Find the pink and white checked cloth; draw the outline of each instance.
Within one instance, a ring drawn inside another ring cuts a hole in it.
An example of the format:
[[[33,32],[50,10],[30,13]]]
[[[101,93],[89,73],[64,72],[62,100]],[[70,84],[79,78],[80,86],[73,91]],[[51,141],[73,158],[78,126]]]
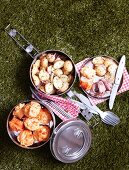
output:
[[[123,77],[123,82],[121,87],[118,93],[119,95],[121,93],[129,90],[129,75],[126,68],[124,68]],[[82,61],[76,64],[76,70],[79,75],[79,72],[81,68],[84,64],[88,58],[87,58]],[[98,104],[103,102],[107,100],[108,99],[93,99],[92,97],[92,100],[94,104]]]
[[[78,115],[80,111],[80,110],[79,106],[70,100],[68,99],[66,99],[62,97],[52,95],[48,95],[38,92],[37,93],[41,100],[42,98],[42,100],[45,99],[51,100],[53,101],[59,106],[63,109],[74,118],[76,118]],[[55,109],[53,107],[49,106],[54,113],[62,120],[64,121],[68,119],[65,117],[59,112]]]

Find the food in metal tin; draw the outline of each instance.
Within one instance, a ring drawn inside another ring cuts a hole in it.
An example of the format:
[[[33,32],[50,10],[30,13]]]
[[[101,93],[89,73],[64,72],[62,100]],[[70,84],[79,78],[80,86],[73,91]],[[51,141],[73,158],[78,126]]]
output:
[[[62,81],[63,82],[68,82],[68,76],[66,75],[61,75],[60,78]]]
[[[69,75],[70,73],[66,70],[65,70],[63,66],[62,70],[64,75]]]
[[[24,130],[24,128],[23,121],[20,120],[14,116],[10,122],[9,120],[9,124],[11,131],[17,131],[15,132],[20,131]]]
[[[32,117],[36,117],[39,113],[41,109],[41,105],[37,102],[33,101],[30,102],[31,106],[29,112],[29,116]]]
[[[103,64],[104,62],[104,58],[102,57],[95,57],[92,62],[95,66],[98,66]]]
[[[60,69],[56,69],[53,71],[56,76],[61,77],[59,76],[63,75],[63,71]]]
[[[50,111],[49,113],[48,109],[44,108],[42,108],[37,116],[37,118],[41,123],[42,124],[49,124],[50,122],[51,120],[52,122],[52,117]]]
[[[21,145],[25,146],[29,146],[33,145],[34,141],[33,133],[29,130],[23,130],[25,131],[21,131],[19,135],[18,134],[17,139]]]
[[[37,116],[39,114],[41,107],[41,106],[38,102],[32,101],[31,102],[26,104],[24,107],[24,113],[26,117],[32,117],[32,118]]]
[[[87,78],[82,76],[80,79],[80,87],[82,87],[85,91],[86,89],[86,91],[91,89],[93,84],[93,80],[91,79],[87,79]]]
[[[107,72],[104,76],[105,79],[111,83],[114,83],[115,78],[114,74],[113,74],[109,72]]]
[[[61,80],[62,79],[57,76],[55,76],[53,80],[53,84],[56,89],[60,89],[63,85],[63,81]]]
[[[82,76],[83,76],[89,79],[93,79],[96,73],[95,69],[94,69],[89,66],[84,66],[81,70],[80,72]]]
[[[64,63],[64,70],[68,71],[66,72],[71,72],[73,69],[73,65],[71,61],[70,60],[66,60]]]
[[[54,69],[52,65],[51,65],[47,67],[47,71],[49,74],[50,75],[53,73]]]
[[[62,93],[69,89],[74,80],[74,67],[72,62],[66,58],[56,54],[57,53],[45,53],[47,54],[43,54],[42,53],[32,66],[31,74],[33,83],[38,89],[47,94],[57,94]],[[64,84],[63,82],[68,82]]]
[[[105,58],[104,61],[104,63],[103,63],[105,66],[107,68],[114,63],[110,58]]]
[[[50,127],[46,126],[41,126],[38,130],[34,131],[33,135],[35,140],[39,142],[43,141],[47,141],[49,139],[50,135]]]
[[[40,124],[41,124],[39,120],[36,118],[27,118],[23,120],[25,128],[29,130],[34,131],[40,128]]]
[[[55,93],[54,85],[51,83],[47,83],[46,85],[45,83],[44,90],[45,92],[49,94],[51,94]]]
[[[33,66],[32,73],[32,75],[38,74],[39,73],[40,61],[41,60],[37,60]]]
[[[58,60],[57,62],[56,60],[53,66],[54,69],[59,69],[63,67],[64,65],[64,61],[62,60]]]
[[[49,80],[49,76],[50,77],[48,72],[45,70],[44,71],[44,67],[39,73],[39,78],[41,82],[43,82]]]
[[[115,76],[116,71],[118,66],[117,65],[115,61],[110,57],[103,56],[99,56],[92,59],[83,66],[80,71],[80,87],[81,87],[89,94],[95,97],[100,97],[109,96],[110,94],[111,89],[114,82]]]
[[[34,66],[38,68],[40,67],[41,60],[40,62],[39,58],[37,61],[36,59],[35,65],[34,63],[33,68]]]
[[[63,87],[59,88],[59,92],[64,92],[68,89],[69,85],[69,83],[68,82],[64,82],[63,81],[62,86]]]
[[[42,55],[40,58],[40,64],[41,62],[40,66],[41,64],[41,69],[44,68],[45,70],[48,66],[48,58],[47,60],[46,56]]]
[[[31,105],[30,101],[29,103],[25,104],[24,109],[24,114],[26,117],[30,117],[29,113]]]
[[[52,125],[53,119],[51,114],[48,109],[42,106],[36,101],[31,101],[27,103],[20,103],[16,106],[12,112],[11,117],[11,118],[8,123],[11,134],[16,135],[17,139],[17,143],[18,142],[23,146],[31,146],[35,143],[43,141],[44,142],[48,140],[51,132]]]
[[[40,80],[38,76],[34,74],[32,76],[34,82],[36,86],[39,86],[40,84]]]
[[[56,54],[54,54],[54,55],[50,53],[51,54],[47,54],[47,58],[48,62],[53,63],[54,62],[56,58]]]
[[[114,63],[110,65],[107,70],[108,70],[108,72],[114,75],[115,75],[117,69],[117,65]]]
[[[105,85],[103,81],[101,80],[99,80],[99,81],[93,84],[92,89],[93,94],[97,94],[95,95],[99,94],[103,95],[106,91],[107,90]]]
[[[101,65],[97,66],[94,68],[96,72],[96,75],[101,77],[105,75],[106,73],[106,69],[105,65]]]
[[[71,83],[73,82],[74,78],[72,74],[69,74],[68,77],[68,83],[72,84]]]
[[[24,108],[25,104],[23,103],[21,103],[17,105],[14,110],[13,115],[19,118],[20,120],[24,115]]]

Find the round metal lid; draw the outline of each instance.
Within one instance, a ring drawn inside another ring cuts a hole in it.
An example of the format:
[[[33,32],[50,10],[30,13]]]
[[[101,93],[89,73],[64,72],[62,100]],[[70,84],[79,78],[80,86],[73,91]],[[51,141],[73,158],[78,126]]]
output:
[[[51,151],[55,158],[62,162],[67,163],[71,163],[75,162],[79,160],[86,154],[90,147],[91,143],[91,133],[89,128],[84,121],[83,121],[79,119],[73,119],[63,122],[56,127],[56,129],[54,129],[54,133],[53,134],[52,139],[50,142]]]

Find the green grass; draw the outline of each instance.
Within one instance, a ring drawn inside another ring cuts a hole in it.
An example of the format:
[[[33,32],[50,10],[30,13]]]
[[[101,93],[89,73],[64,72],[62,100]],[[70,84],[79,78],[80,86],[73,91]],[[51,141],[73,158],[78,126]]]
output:
[[[73,170],[77,169],[84,170],[129,170],[129,97],[129,91],[118,96],[117,96],[113,110],[121,119],[121,123],[117,126],[113,128],[100,123],[97,127],[92,130],[92,135],[93,135],[91,148],[86,156],[78,162],[73,164],[63,164],[57,161],[53,158],[49,149],[49,144],[36,150],[25,150],[18,147],[11,141],[6,131],[6,120],[9,113],[13,106],[20,101],[31,98],[29,87],[30,83],[29,76],[29,69],[32,59],[23,52],[8,36],[4,31],[4,29],[9,23],[25,36],[31,43],[41,51],[49,49],[56,49],[61,50],[71,56],[76,63],[85,58],[86,57],[104,54],[109,55],[119,60],[121,55],[125,54],[127,58],[126,65],[127,69],[129,69],[129,2],[124,0],[106,0],[108,1],[96,0],[45,0],[1,0],[0,5],[0,170],[51,170],[49,169],[57,170]],[[99,106],[104,110],[108,109],[108,103],[104,103]],[[78,83],[75,83],[76,90]]]

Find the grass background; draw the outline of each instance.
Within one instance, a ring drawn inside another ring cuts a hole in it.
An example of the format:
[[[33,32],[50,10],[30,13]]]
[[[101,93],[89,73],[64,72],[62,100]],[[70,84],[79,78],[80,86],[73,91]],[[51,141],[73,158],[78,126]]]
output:
[[[36,150],[25,150],[18,147],[10,140],[6,131],[6,121],[8,114],[14,105],[15,106],[20,101],[31,98],[29,87],[30,83],[29,76],[29,69],[32,59],[23,52],[21,50],[4,31],[4,29],[9,23],[17,29],[21,33],[36,47],[41,51],[49,49],[57,49],[63,51],[73,58],[75,64],[86,57],[104,54],[109,55],[119,60],[121,55],[125,54],[127,58],[126,62],[126,66],[129,70],[129,1],[123,0],[108,0],[106,1],[98,0],[31,0],[1,0],[0,3],[0,170],[51,170],[49,169],[57,170],[61,169],[64,170],[82,169],[89,170],[129,170],[129,97],[129,91],[118,96],[117,96],[113,111],[121,118],[121,123],[117,126],[113,128],[100,123],[97,127],[92,130],[93,137],[92,142],[92,146],[87,155],[83,159],[76,163],[72,164],[62,164],[54,159],[49,149],[49,144]],[[108,102],[98,105],[104,110],[108,109]],[[78,82],[73,86],[77,89]]]

